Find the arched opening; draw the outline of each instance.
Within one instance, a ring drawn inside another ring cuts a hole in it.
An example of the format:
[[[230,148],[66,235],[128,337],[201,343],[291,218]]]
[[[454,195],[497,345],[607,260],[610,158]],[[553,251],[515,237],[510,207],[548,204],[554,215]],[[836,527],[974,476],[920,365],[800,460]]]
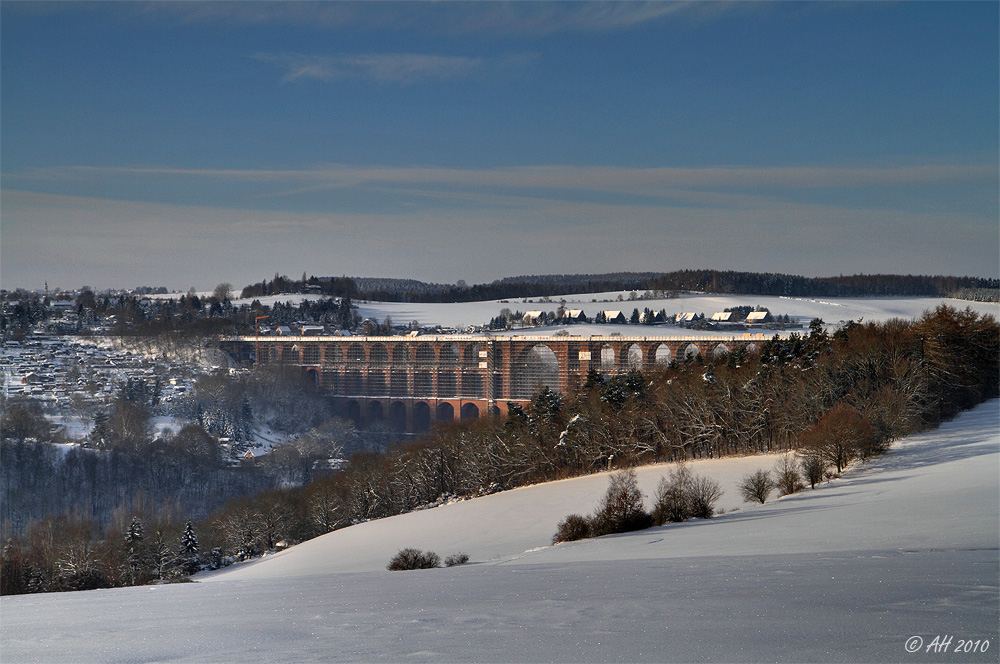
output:
[[[480,346],[477,344],[468,344],[464,347],[463,354],[463,364],[467,366],[474,367],[478,366]]]
[[[479,409],[477,405],[473,403],[466,403],[461,406],[460,416],[463,421],[478,419],[479,415]]]
[[[627,364],[630,369],[641,370],[643,365],[643,354],[641,349],[638,344],[633,344],[628,347],[627,356]]]
[[[394,364],[405,364],[409,362],[409,350],[406,345],[397,344],[393,346],[392,355],[392,360]]]
[[[313,385],[319,387],[320,383],[319,371],[314,368],[306,369],[306,374],[310,381]]]
[[[616,367],[616,355],[613,347],[606,344],[601,348],[601,372],[613,372]]]
[[[342,354],[339,345],[333,344],[325,344],[324,353],[326,361],[330,363],[340,363],[342,360]]]
[[[684,356],[686,360],[694,359],[700,356],[700,351],[696,344],[691,343],[687,346],[684,352]]]
[[[365,354],[363,345],[357,342],[349,344],[347,351],[347,362],[363,362],[365,359]]]
[[[350,400],[345,403],[344,410],[345,416],[357,426],[360,426],[361,422],[361,408],[359,403],[354,400]]]
[[[297,345],[294,345],[287,349],[286,348],[284,360],[287,362],[295,364],[299,364],[301,359],[300,350]]]
[[[726,357],[730,352],[728,347],[724,344],[718,344],[713,351],[713,358],[716,360],[720,360]]]
[[[439,360],[441,364],[457,364],[459,360],[459,352],[457,346],[451,342],[442,346],[439,351]]]
[[[390,422],[392,430],[396,432],[406,432],[406,407],[404,403],[399,401],[395,401],[390,404]]]
[[[559,378],[559,367],[558,360],[553,350],[548,345],[540,344],[532,347],[521,355],[520,360],[513,369],[513,398],[522,399],[530,399],[545,386],[556,392],[560,391]]]
[[[434,364],[435,360],[436,360],[434,351],[431,345],[427,343],[422,343],[418,345],[415,353],[416,363],[424,365],[430,364]]]
[[[380,343],[374,343],[369,348],[369,362],[374,363],[384,364],[388,363],[388,351],[384,344]]]
[[[302,356],[303,364],[312,365],[318,365],[320,362],[320,353],[318,345],[314,343],[311,343],[304,346]]]
[[[413,407],[413,427],[414,431],[427,431],[430,427],[430,406],[425,402],[421,401],[415,403]]]
[[[450,422],[454,420],[454,408],[449,402],[443,402],[438,404],[436,411],[436,418],[438,422]]]
[[[655,360],[656,364],[665,365],[669,365],[672,359],[672,354],[670,348],[665,344],[660,344],[657,348],[655,354]]]
[[[368,405],[367,421],[369,424],[379,422],[383,420],[384,412],[382,403],[378,401],[371,401]]]

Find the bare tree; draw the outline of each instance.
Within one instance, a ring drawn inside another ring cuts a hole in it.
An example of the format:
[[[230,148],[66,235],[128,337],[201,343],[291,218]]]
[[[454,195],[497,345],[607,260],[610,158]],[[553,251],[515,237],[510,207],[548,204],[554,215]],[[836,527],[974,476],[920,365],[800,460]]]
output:
[[[744,477],[739,486],[741,494],[746,502],[757,502],[764,504],[775,487],[775,483],[767,471],[761,469]]]
[[[780,495],[788,495],[802,490],[802,477],[797,459],[790,454],[786,453],[777,461],[773,470],[775,478],[775,483]]]
[[[224,282],[219,284],[214,288],[213,297],[220,303],[231,298],[233,291],[232,283]]]

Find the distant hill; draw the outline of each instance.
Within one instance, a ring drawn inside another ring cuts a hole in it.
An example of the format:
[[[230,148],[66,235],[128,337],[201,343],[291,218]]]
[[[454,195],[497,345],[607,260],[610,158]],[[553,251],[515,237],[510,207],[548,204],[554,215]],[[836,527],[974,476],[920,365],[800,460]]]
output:
[[[660,294],[683,291],[699,291],[707,293],[788,296],[864,297],[869,296],[922,296],[935,297],[958,296],[968,299],[995,300],[1000,288],[1000,280],[974,277],[891,275],[858,275],[815,278],[784,274],[707,270],[685,270],[666,273],[630,272],[562,275],[530,275],[506,277],[487,284],[466,285],[426,283],[410,279],[352,278],[357,287],[356,298],[385,301],[449,302],[553,296],[575,293],[592,293],[610,291],[652,291]]]
[[[708,270],[685,270],[670,272],[622,272],[590,274],[523,275],[503,278],[489,283],[468,285],[461,281],[456,284],[427,283],[412,279],[369,277],[312,277],[298,281],[276,275],[272,282],[264,281],[245,288],[242,297],[251,297],[276,292],[304,292],[311,288],[328,294],[377,301],[428,302],[464,302],[614,291],[648,291],[661,296],[672,292],[695,291],[713,294],[735,294],[810,297],[860,297],[889,296],[960,297],[964,299],[995,301],[1000,290],[1000,280],[976,277],[865,274],[831,277],[806,277],[788,274]]]

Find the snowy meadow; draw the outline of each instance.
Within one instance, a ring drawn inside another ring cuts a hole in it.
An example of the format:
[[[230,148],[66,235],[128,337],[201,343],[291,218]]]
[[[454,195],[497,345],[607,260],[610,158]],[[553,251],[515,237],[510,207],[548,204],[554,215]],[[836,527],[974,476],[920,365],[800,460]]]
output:
[[[719,481],[725,491],[721,516],[595,539],[549,546],[557,522],[571,512],[586,512],[594,508],[607,483],[606,473],[543,484],[348,527],[262,559],[194,577],[193,583],[2,598],[0,605],[3,662],[546,661],[996,661],[1000,646],[998,603],[1000,580],[1000,405],[994,399],[934,430],[899,440],[886,455],[849,469],[837,480],[756,507],[742,503],[735,485],[746,472],[774,465],[773,455],[691,462],[691,470]],[[470,564],[433,570],[387,572],[384,565],[401,547],[431,549],[444,556],[461,551],[470,554]],[[668,465],[639,468],[639,483],[648,496]]]

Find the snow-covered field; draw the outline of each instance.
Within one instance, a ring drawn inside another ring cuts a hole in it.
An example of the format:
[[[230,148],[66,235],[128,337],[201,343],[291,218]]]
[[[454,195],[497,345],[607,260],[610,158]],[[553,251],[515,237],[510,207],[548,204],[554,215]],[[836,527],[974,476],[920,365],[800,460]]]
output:
[[[942,298],[891,297],[877,298],[826,298],[820,299],[743,295],[699,295],[687,294],[677,298],[628,300],[630,292],[609,292],[603,293],[556,296],[546,303],[537,298],[523,300],[441,303],[356,302],[360,316],[381,322],[389,316],[395,325],[405,325],[415,320],[421,325],[460,329],[475,325],[485,325],[505,308],[522,313],[531,310],[556,311],[563,300],[568,309],[581,309],[592,319],[600,310],[620,310],[628,317],[634,308],[641,310],[647,307],[654,311],[664,310],[669,314],[688,312],[704,314],[708,317],[727,308],[745,305],[766,307],[773,315],[789,315],[793,320],[807,325],[813,318],[819,318],[832,326],[850,320],[882,321],[893,318],[912,319],[943,303],[958,309],[970,307],[976,312],[1000,315],[1000,305]],[[625,335],[666,336],[689,335],[692,331],[672,326],[588,325],[566,327],[530,328],[525,332],[549,334],[559,330],[566,330],[573,334],[608,334],[615,332]],[[284,300],[296,304],[305,299],[319,299],[311,295],[284,295],[259,298],[265,305]]]
[[[1000,404],[994,400],[936,430],[898,442],[890,453],[821,487],[755,507],[741,503],[733,485],[745,472],[774,464],[773,456],[695,462],[690,469],[720,481],[727,491],[719,504],[728,512],[709,521],[693,521],[629,534],[548,546],[558,521],[571,512],[590,512],[604,491],[607,477],[600,475],[540,485],[347,528],[258,561],[196,577],[195,583],[61,594],[7,597],[0,601],[0,662],[23,662],[636,661],[997,661],[1000,650]],[[387,573],[383,565],[404,545],[433,550],[443,556],[462,551],[471,555],[471,564],[435,570]],[[640,479],[647,494],[669,467],[641,468]],[[955,652],[960,647],[985,648],[986,652]]]

